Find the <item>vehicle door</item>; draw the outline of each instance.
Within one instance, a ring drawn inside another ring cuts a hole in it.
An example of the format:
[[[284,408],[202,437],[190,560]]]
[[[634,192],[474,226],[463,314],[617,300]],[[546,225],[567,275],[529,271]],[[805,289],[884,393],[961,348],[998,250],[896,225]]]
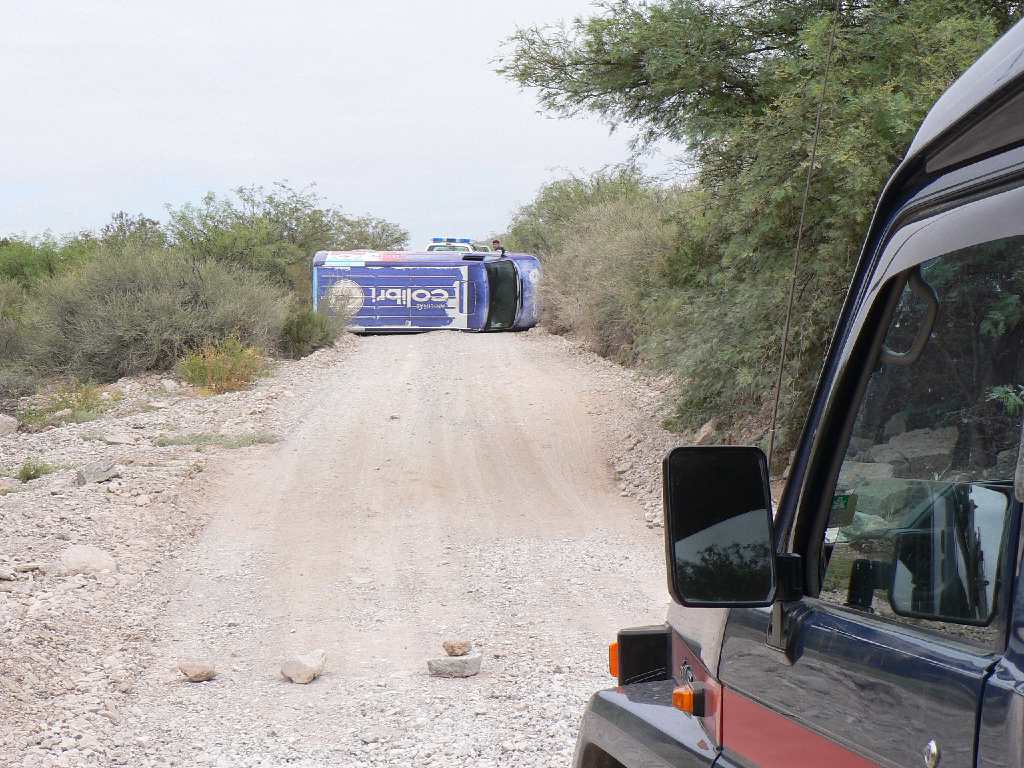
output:
[[[826,405],[788,541],[805,562],[806,596],[785,606],[786,642],[766,643],[769,609],[732,610],[721,654],[723,766],[863,766],[969,768],[976,763],[977,722],[986,681],[1006,647],[1009,603],[1016,574],[1020,507],[1013,488],[1019,460],[1024,388],[1024,188],[1018,186],[897,227],[888,240],[841,354],[840,372]]]

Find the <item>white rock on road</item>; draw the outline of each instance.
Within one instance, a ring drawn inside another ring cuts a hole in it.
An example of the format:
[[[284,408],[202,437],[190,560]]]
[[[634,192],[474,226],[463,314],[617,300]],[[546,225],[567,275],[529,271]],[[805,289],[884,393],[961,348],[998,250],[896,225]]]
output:
[[[324,650],[318,649],[305,654],[291,654],[281,666],[281,673],[283,677],[291,682],[301,684],[309,684],[323,673],[326,660],[326,654]]]
[[[196,683],[201,682],[206,682],[214,679],[217,673],[215,666],[211,663],[205,661],[195,660],[182,660],[177,665],[178,669],[185,678],[190,682]]]
[[[464,678],[477,675],[481,671],[482,655],[476,648],[471,648],[466,654],[455,656],[445,656],[427,660],[428,671],[432,676],[450,678]]]
[[[60,564],[65,573],[69,575],[82,574],[96,574],[113,572],[117,570],[117,564],[113,557],[105,551],[95,546],[78,544],[69,547],[60,555]]]
[[[19,424],[17,418],[4,414],[0,414],[0,436],[4,436],[12,434],[17,431]]]
[[[76,485],[83,486],[92,483],[98,483],[107,481],[120,476],[120,470],[114,462],[106,460],[101,460],[87,464],[79,469],[76,476]]]

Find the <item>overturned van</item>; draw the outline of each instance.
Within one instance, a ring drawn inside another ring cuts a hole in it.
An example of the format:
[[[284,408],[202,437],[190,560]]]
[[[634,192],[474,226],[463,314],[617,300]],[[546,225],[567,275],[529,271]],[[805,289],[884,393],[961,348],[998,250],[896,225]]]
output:
[[[348,329],[360,332],[417,332],[442,329],[473,331],[524,330],[534,326],[538,319],[538,287],[540,268],[536,257],[522,253],[499,254],[480,252],[417,252],[360,250],[356,251],[320,251],[315,254],[312,270],[312,296],[314,309],[348,317]]]

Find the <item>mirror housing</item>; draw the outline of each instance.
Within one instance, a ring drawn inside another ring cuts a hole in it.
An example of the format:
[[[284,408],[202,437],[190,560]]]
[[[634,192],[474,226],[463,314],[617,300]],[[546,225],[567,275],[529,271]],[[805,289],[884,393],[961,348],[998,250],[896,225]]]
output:
[[[765,454],[756,447],[715,446],[711,447],[682,447],[672,450],[663,460],[663,490],[667,571],[669,592],[675,601],[687,607],[764,607],[774,603],[776,590],[776,564],[768,469]]]

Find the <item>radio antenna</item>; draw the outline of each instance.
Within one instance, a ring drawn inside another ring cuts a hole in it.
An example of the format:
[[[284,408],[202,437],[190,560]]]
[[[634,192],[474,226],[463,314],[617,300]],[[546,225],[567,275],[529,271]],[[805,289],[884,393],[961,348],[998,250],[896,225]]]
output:
[[[795,295],[800,264],[801,249],[807,205],[816,158],[821,126],[821,120],[826,94],[841,0],[835,0],[823,75],[821,93],[817,109],[811,152],[806,176],[793,261],[793,265],[775,389],[767,456],[770,475],[776,439],[778,416],[788,342],[790,332]]]

